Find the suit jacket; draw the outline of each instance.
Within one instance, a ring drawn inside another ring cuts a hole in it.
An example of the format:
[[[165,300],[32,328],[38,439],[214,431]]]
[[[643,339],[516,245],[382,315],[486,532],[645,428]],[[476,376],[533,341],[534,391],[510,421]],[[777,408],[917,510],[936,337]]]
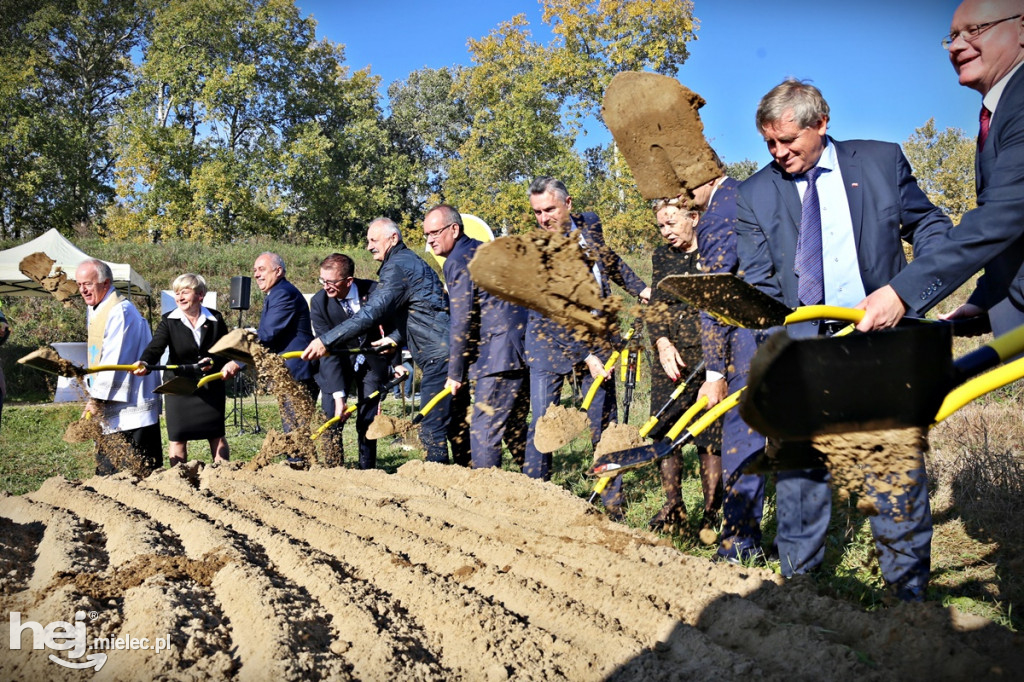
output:
[[[304,350],[313,339],[311,328],[309,307],[300,291],[286,279],[281,278],[267,293],[264,299],[262,314],[257,333],[260,342],[272,352],[278,354],[290,351]],[[297,358],[284,361],[290,373],[296,381],[306,381],[313,378],[315,368],[312,364]]]
[[[951,227],[950,219],[929,201],[914,179],[909,164],[898,145],[868,140],[833,141],[849,204],[860,273],[865,292],[870,293],[888,282],[907,265],[900,238],[913,243],[915,256],[929,252],[936,240]],[[737,208],[737,246],[740,272],[743,278],[793,308],[800,306],[797,278],[794,272],[795,256],[801,213],[801,202],[792,177],[772,162],[739,185]]]
[[[316,379],[322,391],[329,394],[339,391],[344,391],[360,377],[370,370],[386,372],[390,363],[387,359],[375,354],[365,354],[358,371],[355,366],[359,355],[347,353],[338,353],[326,356],[320,360],[319,368]],[[314,333],[318,336],[341,324],[350,317],[337,299],[330,299],[323,289],[313,296],[310,306],[311,319]],[[355,279],[353,284],[356,288],[360,301],[360,308],[364,305],[378,284],[373,280]],[[379,328],[374,328],[352,340],[352,345],[362,347],[382,338]]]
[[[525,346],[528,363],[531,368],[561,374],[568,374],[573,367],[591,354],[608,356],[607,348],[592,347],[577,340],[568,328],[547,318],[536,311],[529,310]],[[616,253],[605,244],[600,220],[596,214],[590,212],[571,217],[573,224],[586,244],[584,253],[587,260],[596,264],[601,275],[601,294],[606,297],[612,295],[609,280],[614,281],[634,296],[638,296],[647,286]]]
[[[1024,66],[1009,80],[992,117],[985,147],[975,160],[977,200],[977,208],[965,214],[958,225],[946,233],[926,256],[916,259],[890,283],[912,312],[922,313],[933,307],[984,266],[985,272],[969,301],[988,310],[994,333],[1002,333],[1024,322]]]
[[[168,350],[168,364],[187,365],[196,363],[204,357],[211,357],[213,361],[212,373],[220,371],[228,360],[219,356],[210,356],[209,349],[228,332],[228,327],[221,313],[215,310],[208,310],[214,319],[206,319],[201,328],[198,346],[190,328],[180,320],[169,317],[173,311],[163,315],[150,343],[139,358],[150,365],[158,364],[164,350]],[[176,374],[182,374],[180,370],[169,371],[164,374],[165,380]]]
[[[451,327],[450,331],[448,377],[459,382],[507,371],[522,369],[526,366],[524,344],[528,313],[527,309],[505,301],[477,287],[469,275],[468,264],[482,242],[463,235],[456,241],[443,266],[443,272],[449,295]]]

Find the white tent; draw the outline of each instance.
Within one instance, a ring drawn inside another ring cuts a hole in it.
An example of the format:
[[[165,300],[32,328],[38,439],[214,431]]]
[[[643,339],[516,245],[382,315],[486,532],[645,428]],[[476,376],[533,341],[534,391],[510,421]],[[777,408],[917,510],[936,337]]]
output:
[[[42,252],[55,261],[55,267],[59,265],[72,281],[76,268],[82,261],[92,258],[66,239],[55,229],[51,229],[35,239],[15,247],[0,252],[0,299],[12,296],[50,296],[38,283],[22,274],[19,269],[20,262],[26,257],[34,253]],[[149,296],[151,291],[149,284],[144,278],[134,271],[130,265],[107,262],[113,274],[115,287],[121,292],[136,295]]]

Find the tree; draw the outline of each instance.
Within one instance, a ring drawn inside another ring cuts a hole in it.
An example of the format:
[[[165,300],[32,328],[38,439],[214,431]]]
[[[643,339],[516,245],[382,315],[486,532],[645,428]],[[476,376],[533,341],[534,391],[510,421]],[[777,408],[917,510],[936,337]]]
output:
[[[976,144],[974,139],[966,136],[962,130],[957,128],[948,128],[941,133],[936,131],[932,118],[925,125],[916,129],[914,133],[902,146],[920,186],[932,203],[939,207],[957,224],[962,215],[976,206],[974,163]]]
[[[0,120],[3,126],[3,144],[0,153],[0,201],[4,236],[19,238],[56,226],[64,230],[90,227],[113,196],[112,181],[115,156],[107,134],[110,123],[132,86],[130,54],[143,39],[151,14],[145,0],[63,0],[55,2],[23,0],[3,3],[3,36],[0,42],[0,68],[4,74],[0,88]]]
[[[728,176],[740,181],[744,180],[754,174],[759,168],[759,164],[755,161],[749,158],[738,162],[725,164],[725,172]]]

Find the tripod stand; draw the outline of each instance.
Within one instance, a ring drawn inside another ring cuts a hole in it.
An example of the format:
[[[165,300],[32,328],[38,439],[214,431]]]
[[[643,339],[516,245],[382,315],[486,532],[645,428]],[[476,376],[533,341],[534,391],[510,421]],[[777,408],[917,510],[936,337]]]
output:
[[[243,408],[245,391],[250,388],[248,380],[244,378],[245,371],[241,370],[233,377],[233,404],[231,412],[227,415],[225,423],[227,423],[228,419],[232,420],[232,425],[238,428],[238,435],[242,435],[248,432],[255,434],[262,432],[259,420],[259,411],[256,391],[253,385],[252,390],[255,412],[255,425],[247,432]],[[239,315],[238,328],[242,328],[243,309],[238,310]]]

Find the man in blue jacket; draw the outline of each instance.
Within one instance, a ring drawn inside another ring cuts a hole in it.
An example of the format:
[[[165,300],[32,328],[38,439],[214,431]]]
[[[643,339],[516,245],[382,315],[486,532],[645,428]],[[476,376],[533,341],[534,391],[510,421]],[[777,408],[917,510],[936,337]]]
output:
[[[380,324],[389,324],[385,338],[374,344],[392,343],[399,347],[407,343],[414,360],[422,368],[421,405],[444,389],[448,371],[448,340],[450,322],[442,283],[428,264],[405,245],[399,227],[389,218],[377,218],[370,223],[367,234],[367,248],[381,265],[378,271],[378,285],[358,311],[342,323],[312,340],[301,357],[306,361],[323,357],[332,347],[339,350]],[[470,444],[465,412],[452,408],[452,399],[448,395],[421,421],[421,440],[426,450],[426,461],[449,463],[448,445],[450,441],[454,462],[468,467],[470,460]]]
[[[531,309],[528,319],[525,347],[530,371],[530,397],[532,416],[528,433],[524,473],[534,478],[549,479],[552,462],[552,453],[539,453],[534,444],[536,423],[551,405],[559,402],[565,378],[578,369],[583,375],[582,390],[585,395],[597,376],[605,377],[588,410],[592,443],[597,445],[603,431],[616,416],[616,399],[611,373],[602,367],[612,351],[609,346],[577,340],[569,329]],[[647,302],[652,291],[631,269],[626,263],[605,244],[600,218],[590,211],[579,215],[572,214],[572,200],[564,184],[555,178],[543,176],[535,179],[529,187],[530,204],[540,229],[575,237],[592,269],[603,297],[611,296],[610,281],[614,281],[633,295]],[[621,499],[619,479],[605,490],[604,503],[614,517],[620,514]]]
[[[447,385],[455,396],[468,394],[470,379],[474,382],[474,402],[470,434],[473,468],[500,467],[503,439],[514,459],[522,465],[525,455],[527,418],[529,407],[528,372],[523,351],[528,310],[496,297],[475,285],[467,267],[481,242],[466,235],[461,216],[452,206],[440,205],[427,212],[423,224],[424,236],[434,253],[445,258],[443,272],[449,295],[451,323]]]
[[[313,338],[308,304],[300,291],[286,279],[286,265],[277,253],[265,252],[256,259],[253,271],[257,286],[264,295],[263,307],[257,335],[262,345],[275,354],[304,349]],[[303,360],[293,358],[284,362],[292,378],[306,390],[311,400],[315,401],[317,390],[314,374],[316,368]],[[287,433],[297,427],[295,408],[285,396],[282,406],[282,430]]]

